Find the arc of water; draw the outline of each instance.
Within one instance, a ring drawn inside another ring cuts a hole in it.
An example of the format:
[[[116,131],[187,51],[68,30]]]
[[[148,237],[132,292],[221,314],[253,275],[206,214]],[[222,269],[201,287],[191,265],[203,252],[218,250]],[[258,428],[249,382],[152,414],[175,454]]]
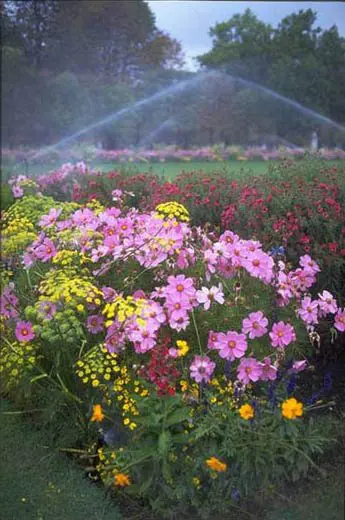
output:
[[[152,142],[153,139],[157,136],[158,136],[161,131],[174,125],[175,123],[175,119],[174,117],[170,117],[170,118],[166,120],[152,131],[149,135],[144,138],[140,143],[140,145],[143,145]]]
[[[210,73],[202,73],[202,74],[187,80],[183,80],[164,89],[156,93],[149,97],[139,101],[132,105],[124,108],[96,122],[85,127],[71,135],[50,146],[46,147],[32,156],[30,160],[35,159],[44,155],[91,131],[106,124],[117,120],[126,114],[136,110],[144,106],[149,105],[153,102],[186,89],[193,86],[201,81]]]
[[[238,76],[235,76],[227,72],[220,72],[220,74],[225,75],[240,83],[249,87],[263,92],[287,104],[308,115],[313,118],[317,119],[336,128],[340,131],[345,133],[345,126],[342,125],[325,116],[306,107],[297,102],[270,89],[257,83],[242,78]]]

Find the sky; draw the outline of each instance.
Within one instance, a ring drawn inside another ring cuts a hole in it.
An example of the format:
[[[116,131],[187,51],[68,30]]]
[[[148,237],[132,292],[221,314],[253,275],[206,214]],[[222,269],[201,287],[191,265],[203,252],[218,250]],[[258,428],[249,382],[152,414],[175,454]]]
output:
[[[219,22],[225,21],[237,13],[242,13],[249,7],[259,19],[276,27],[281,19],[293,12],[310,8],[318,13],[317,24],[323,29],[328,29],[333,25],[337,25],[340,35],[345,36],[345,3],[336,2],[256,2],[217,1],[155,0],[147,2],[156,17],[156,24],[158,28],[169,33],[173,37],[181,42],[185,54],[186,64],[186,69],[195,70],[199,67],[193,58],[198,55],[207,52],[212,46],[212,40],[208,34],[209,28]]]

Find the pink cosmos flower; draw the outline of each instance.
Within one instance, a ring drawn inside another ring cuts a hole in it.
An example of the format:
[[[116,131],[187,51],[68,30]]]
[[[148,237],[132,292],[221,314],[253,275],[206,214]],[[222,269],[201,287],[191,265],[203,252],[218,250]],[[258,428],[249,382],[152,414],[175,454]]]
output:
[[[208,382],[212,375],[216,366],[216,363],[210,360],[209,356],[196,356],[190,366],[190,372],[191,378],[193,378],[197,383],[201,383],[203,381]]]
[[[296,337],[294,329],[291,325],[280,321],[280,322],[273,324],[272,330],[269,334],[271,341],[272,347],[284,347],[288,345],[292,342],[296,340]]]
[[[213,331],[209,331],[208,342],[208,344],[207,345],[210,350],[216,350],[220,348],[221,344],[221,337],[226,335],[223,333],[218,333]]]
[[[336,300],[333,296],[332,294],[325,290],[320,294],[318,294],[319,297],[318,302],[319,308],[323,316],[327,315],[329,313],[335,314],[336,313],[338,308]]]
[[[234,331],[230,331],[219,337],[219,342],[220,345],[219,349],[219,353],[220,357],[232,361],[236,358],[241,358],[244,354],[248,347],[245,335],[243,334],[239,334]]]
[[[42,227],[49,228],[53,226],[56,222],[58,218],[62,211],[62,209],[58,209],[52,208],[47,215],[43,215],[40,220],[39,222],[39,226]]]
[[[238,367],[237,374],[238,379],[244,384],[248,384],[252,381],[256,382],[261,378],[262,372],[262,367],[260,363],[254,358],[242,358]]]
[[[43,262],[47,262],[57,254],[57,251],[54,244],[50,239],[46,238],[44,238],[44,239],[40,245],[34,250],[34,255],[35,255],[37,259],[41,260]]]
[[[57,306],[52,302],[48,301],[41,301],[39,307],[39,313],[46,319],[47,319],[51,320],[55,314],[57,310]]]
[[[310,297],[304,297],[301,302],[301,306],[299,310],[298,309],[298,314],[301,318],[306,324],[313,324],[318,323],[318,300],[312,301]]]
[[[2,294],[0,298],[0,313],[2,317],[3,315],[6,319],[18,317],[18,312],[15,307],[18,303],[18,299],[12,292],[13,287],[10,285],[4,289]]]
[[[318,272],[320,272],[320,268],[316,262],[308,255],[303,255],[305,256],[300,257],[299,262],[300,266],[306,271],[308,272],[308,271],[314,274]]]
[[[15,198],[19,198],[23,196],[24,195],[24,191],[23,190],[20,186],[16,185],[12,187],[12,193]]]
[[[123,191],[120,189],[116,189],[114,190],[113,190],[111,194],[112,194],[112,200],[116,202],[116,201],[120,201],[123,195]]]
[[[165,287],[165,293],[166,297],[173,301],[178,301],[184,298],[194,298],[196,291],[194,287],[192,278],[186,278],[185,275],[178,275],[176,276],[169,276],[167,280],[169,285]]]
[[[35,338],[35,333],[33,332],[33,328],[31,323],[22,321],[17,323],[15,330],[15,334],[18,341],[23,342],[28,342]]]
[[[178,349],[174,348],[169,348],[168,352],[171,357],[175,358],[179,357],[179,354]]]
[[[105,346],[109,352],[114,353],[120,353],[124,346],[125,342],[125,335],[120,329],[121,324],[116,321],[108,328],[107,333],[105,340]]]
[[[307,367],[308,363],[308,361],[306,360],[301,360],[299,361],[295,361],[292,366],[291,371],[295,373],[301,372],[302,371]]]
[[[344,332],[345,330],[345,308],[339,308],[337,313],[335,316],[335,320],[334,327],[338,330],[342,332]]]
[[[87,327],[88,331],[92,334],[96,334],[103,331],[104,321],[104,317],[101,315],[92,315],[88,317],[87,322]]]
[[[188,316],[187,314],[185,315],[180,317],[176,319],[172,317],[170,318],[169,316],[169,324],[171,328],[178,331],[179,332],[186,329],[190,323],[190,321]]]
[[[104,286],[101,288],[105,302],[109,303],[114,301],[115,299],[118,295],[116,291],[112,288],[110,287]]]
[[[247,318],[243,320],[242,325],[242,332],[249,335],[249,338],[252,339],[263,336],[267,331],[268,321],[261,311],[257,311],[259,312],[254,312],[249,314]]]
[[[277,375],[277,368],[271,364],[271,360],[269,357],[265,357],[263,363],[261,363],[262,373],[260,379],[264,381],[271,381],[276,379]]]
[[[196,292],[196,298],[199,303],[204,304],[204,309],[207,310],[210,308],[212,301],[216,301],[221,304],[225,303],[224,302],[224,294],[222,290],[222,286],[220,283],[218,287],[213,286],[209,289],[204,287]]]

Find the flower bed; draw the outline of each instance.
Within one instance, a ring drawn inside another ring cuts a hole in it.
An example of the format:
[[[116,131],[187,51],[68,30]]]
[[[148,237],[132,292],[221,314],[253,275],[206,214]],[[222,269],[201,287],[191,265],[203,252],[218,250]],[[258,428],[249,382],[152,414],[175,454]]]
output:
[[[5,213],[2,227],[4,272],[1,303],[3,346],[0,366],[2,391],[26,403],[52,396],[56,401],[54,413],[61,421],[66,414],[75,418],[75,427],[89,457],[93,460],[92,472],[119,493],[130,494],[148,501],[153,509],[165,517],[170,511],[198,511],[200,517],[223,511],[271,485],[297,480],[315,466],[313,459],[331,440],[326,427],[313,420],[330,382],[326,382],[314,395],[305,395],[298,385],[299,372],[308,371],[308,357],[320,344],[319,322],[326,317],[330,325],[327,333],[331,338],[345,332],[345,311],[327,289],[312,298],[312,290],[320,271],[319,264],[305,253],[292,265],[286,262],[283,251],[267,251],[257,239],[244,239],[232,230],[193,228],[188,209],[183,204],[164,200],[151,211],[130,207],[131,195],[118,188],[113,193],[113,202],[108,208],[95,198],[87,203],[58,201],[38,194],[21,196]],[[12,184],[14,189],[38,190],[23,177]]]

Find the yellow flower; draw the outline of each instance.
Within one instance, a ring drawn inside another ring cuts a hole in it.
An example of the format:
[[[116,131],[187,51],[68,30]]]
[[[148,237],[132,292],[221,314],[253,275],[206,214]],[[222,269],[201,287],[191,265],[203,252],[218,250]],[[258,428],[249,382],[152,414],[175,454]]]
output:
[[[97,404],[93,406],[93,414],[90,420],[92,421],[90,422],[101,422],[104,418],[105,417],[103,413],[101,405]]]
[[[192,481],[194,485],[197,489],[200,489],[201,485],[201,482],[199,478],[198,477],[194,477],[192,480]]]
[[[296,417],[301,417],[303,414],[303,405],[300,401],[299,403],[295,398],[291,398],[283,402],[282,407],[282,416],[288,419],[296,419]]]
[[[254,416],[254,408],[249,404],[245,404],[240,407],[239,412],[241,417],[246,420],[252,419]]]
[[[206,460],[206,463],[208,467],[217,472],[224,472],[226,471],[228,467],[227,464],[223,463],[218,459],[215,457],[211,457],[210,459]]]
[[[185,356],[189,351],[189,346],[187,342],[183,340],[182,340],[175,341],[179,351],[178,354],[181,357]]]
[[[117,473],[114,477],[115,483],[116,486],[125,487],[130,485],[131,483],[130,478],[125,474],[121,473]]]

